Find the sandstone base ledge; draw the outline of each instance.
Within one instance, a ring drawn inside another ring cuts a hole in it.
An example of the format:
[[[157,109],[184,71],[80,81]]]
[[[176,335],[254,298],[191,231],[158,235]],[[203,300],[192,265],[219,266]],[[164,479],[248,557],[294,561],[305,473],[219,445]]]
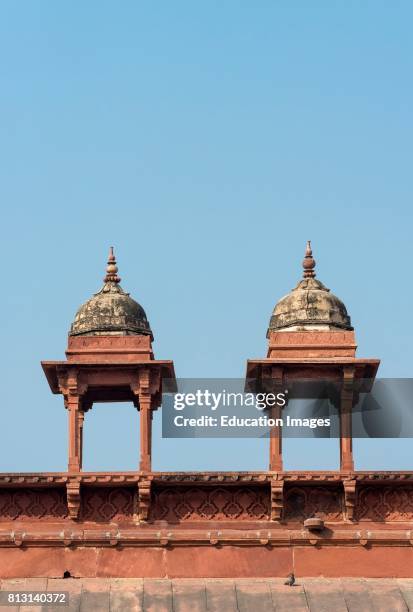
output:
[[[228,612],[240,610],[244,612],[270,611],[283,612],[329,611],[340,612],[366,612],[371,611],[406,612],[413,609],[413,580],[401,579],[318,579],[297,577],[297,585],[293,587],[284,586],[282,579],[219,579],[102,579],[19,579],[1,580],[0,587],[1,591],[48,591],[69,593],[69,606],[49,607],[20,607],[21,610],[41,610],[48,611],[62,609],[72,612],[100,611],[159,612],[207,612]],[[17,607],[0,607],[5,610],[19,610]]]
[[[155,578],[159,579],[204,578],[283,578],[293,571],[297,576],[326,577],[413,578],[413,548],[405,546],[287,546],[225,546],[146,547],[74,547],[34,547],[0,548],[0,579],[23,578],[62,578],[65,574],[75,578]]]

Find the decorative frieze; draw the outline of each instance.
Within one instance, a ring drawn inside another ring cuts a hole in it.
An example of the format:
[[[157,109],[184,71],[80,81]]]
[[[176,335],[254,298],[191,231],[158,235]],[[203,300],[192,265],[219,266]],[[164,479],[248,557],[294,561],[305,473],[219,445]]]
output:
[[[409,522],[413,520],[413,486],[411,473],[354,473],[349,477],[320,472],[300,476],[293,473],[276,474],[259,472],[251,473],[155,473],[128,472],[106,474],[88,473],[76,475],[64,473],[48,474],[2,474],[0,481],[0,522],[34,520],[44,522],[76,520],[98,523],[133,523],[137,521],[164,521],[171,524],[184,522],[235,521],[261,523],[267,521],[301,522],[315,516],[334,523],[349,521],[394,522]]]
[[[25,520],[39,519],[44,521],[51,520],[61,520],[66,518],[68,513],[66,502],[64,489],[60,488],[44,488],[38,489],[16,488],[12,489],[0,488],[0,521],[19,520]]]
[[[381,486],[373,485],[371,486],[362,486],[358,492],[355,515],[357,520],[368,520],[376,522],[405,522],[413,520],[413,485]]]
[[[270,502],[269,487],[251,486],[235,486],[227,487],[223,486],[215,487],[198,485],[194,487],[185,486],[154,487],[150,519],[156,521],[160,520],[175,523],[194,521],[207,521],[211,520],[234,521],[253,521],[270,520]]]
[[[104,522],[131,522],[133,517],[134,497],[134,487],[84,487],[82,490],[82,499],[80,517],[82,521],[92,521],[97,523]]]
[[[292,520],[303,521],[309,518],[317,517],[327,521],[338,521],[342,520],[343,512],[343,496],[340,487],[328,486],[324,487],[318,486],[295,486],[291,487],[287,487],[284,494],[285,514],[285,520]]]

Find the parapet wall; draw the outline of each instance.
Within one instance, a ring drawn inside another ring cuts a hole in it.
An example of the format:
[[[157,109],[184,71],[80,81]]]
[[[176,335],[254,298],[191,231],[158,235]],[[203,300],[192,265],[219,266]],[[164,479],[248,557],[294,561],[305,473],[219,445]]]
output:
[[[379,472],[305,472],[157,473],[128,472],[124,473],[98,473],[0,474],[0,577],[62,577],[65,572],[81,577],[253,577],[284,576],[292,570],[307,576],[338,576],[405,577],[410,575],[413,558],[413,539],[411,529],[413,517],[413,473]],[[317,532],[305,527],[304,520],[315,517],[324,521],[324,527]]]

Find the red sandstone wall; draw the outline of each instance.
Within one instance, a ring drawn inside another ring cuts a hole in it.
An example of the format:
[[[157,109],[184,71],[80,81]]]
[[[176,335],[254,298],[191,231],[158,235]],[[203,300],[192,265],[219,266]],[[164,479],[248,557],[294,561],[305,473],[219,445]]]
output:
[[[65,571],[70,571],[72,576],[83,577],[154,577],[158,578],[203,577],[283,577],[293,570],[296,576],[359,577],[412,577],[413,547],[374,547],[370,549],[362,547],[275,547],[270,549],[265,547],[242,547],[226,546],[221,548],[212,547],[134,548],[115,549],[111,548],[36,548],[18,549],[0,548],[0,574],[1,578],[14,577],[62,577]]]

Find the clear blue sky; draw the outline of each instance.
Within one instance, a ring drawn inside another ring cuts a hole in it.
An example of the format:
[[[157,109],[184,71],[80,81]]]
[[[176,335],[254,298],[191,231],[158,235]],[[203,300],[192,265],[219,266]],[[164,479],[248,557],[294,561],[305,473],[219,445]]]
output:
[[[0,470],[64,470],[66,465],[66,415],[61,396],[52,396],[40,367],[40,359],[63,359],[67,331],[78,306],[100,287],[109,244],[115,246],[124,287],[144,306],[154,332],[156,357],[174,359],[178,376],[244,376],[246,359],[266,355],[266,327],[275,302],[297,283],[306,239],[312,238],[319,278],[345,301],[357,332],[360,356],[382,358],[381,376],[412,376],[412,210],[413,6],[411,2],[353,1],[272,2],[176,2],[2,2],[0,9],[0,180],[2,269],[1,428]],[[138,459],[137,415],[131,406],[95,407],[85,418],[85,469],[134,469]],[[160,440],[159,417],[155,422],[154,467],[160,469],[266,468],[267,451],[255,441],[239,440],[226,446],[222,441]],[[412,468],[411,441],[356,442],[358,468]],[[286,449],[287,467],[335,467],[338,452],[315,441],[310,451],[301,443]]]

